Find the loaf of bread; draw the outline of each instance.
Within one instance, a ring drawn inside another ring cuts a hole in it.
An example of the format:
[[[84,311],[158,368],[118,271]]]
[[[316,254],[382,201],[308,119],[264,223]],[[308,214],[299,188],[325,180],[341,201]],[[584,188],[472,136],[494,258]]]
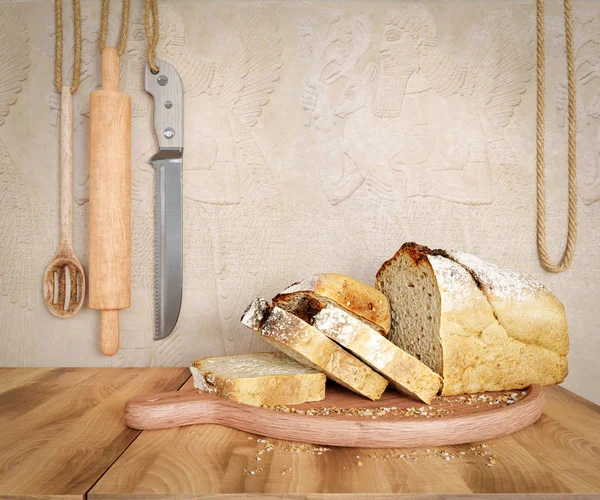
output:
[[[323,400],[325,396],[326,377],[324,373],[301,364],[282,353],[254,353],[219,357],[209,357],[194,362],[190,368],[194,381],[194,386],[201,391],[253,406],[266,406],[300,404],[306,402]]]
[[[441,387],[441,377],[414,357],[402,350],[363,322],[339,308],[329,304],[312,318],[312,325],[338,343],[385,377],[400,391],[429,404],[439,391]]]
[[[261,335],[267,342],[302,364],[323,372],[332,380],[347,388],[372,400],[379,400],[387,385],[387,380],[375,372],[365,364],[347,352],[321,332],[293,314],[276,306],[271,309],[265,299],[259,298],[252,302],[242,317],[242,323]]]
[[[295,311],[295,314],[301,315],[305,312],[311,316],[323,309],[328,303],[340,307],[368,324],[383,335],[386,335],[390,328],[390,308],[387,298],[377,289],[345,275],[332,273],[313,275],[289,287],[273,299],[273,304],[288,311]],[[299,316],[306,321],[308,317]]]
[[[523,388],[533,383],[548,385],[562,382],[567,374],[568,333],[564,307],[549,291],[536,281],[520,274],[500,269],[467,254],[434,250],[412,243],[407,243],[379,269],[376,286],[389,298],[392,318],[389,340],[422,361],[443,377],[442,395],[505,390]]]

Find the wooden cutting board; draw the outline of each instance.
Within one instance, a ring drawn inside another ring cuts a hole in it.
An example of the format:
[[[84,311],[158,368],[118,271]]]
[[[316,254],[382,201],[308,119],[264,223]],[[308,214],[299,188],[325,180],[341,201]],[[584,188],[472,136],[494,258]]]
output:
[[[332,383],[327,388],[327,397],[323,401],[294,405],[288,411],[249,406],[190,389],[138,397],[128,401],[125,407],[125,422],[130,428],[148,430],[207,423],[218,424],[251,433],[278,439],[333,446],[377,448],[396,448],[451,445],[492,439],[518,431],[534,423],[542,414],[544,399],[542,387],[536,384],[523,391],[491,392],[481,394],[438,398],[428,406],[388,388],[379,401],[373,402]],[[518,395],[518,400],[510,405],[506,401],[511,393]]]

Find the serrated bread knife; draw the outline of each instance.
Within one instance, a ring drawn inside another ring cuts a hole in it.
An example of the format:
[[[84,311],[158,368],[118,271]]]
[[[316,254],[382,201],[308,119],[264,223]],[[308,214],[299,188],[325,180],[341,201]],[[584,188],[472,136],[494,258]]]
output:
[[[152,95],[154,102],[154,126],[159,148],[158,152],[150,159],[156,170],[156,280],[155,325],[154,340],[160,340],[169,336],[175,328],[180,312],[182,296],[183,261],[182,248],[182,176],[183,154],[183,101],[184,95],[182,81],[177,71],[169,64],[160,60],[155,60],[160,72],[153,74],[148,64],[145,71],[145,90]]]

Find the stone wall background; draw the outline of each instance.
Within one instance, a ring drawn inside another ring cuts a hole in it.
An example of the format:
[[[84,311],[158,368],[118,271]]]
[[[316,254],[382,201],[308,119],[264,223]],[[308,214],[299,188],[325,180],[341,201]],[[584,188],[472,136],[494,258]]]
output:
[[[59,320],[48,314],[42,299],[42,275],[58,244],[58,122],[60,98],[53,90],[53,2],[0,3],[0,233],[0,366],[182,366],[199,357],[266,349],[265,345],[237,322],[246,305],[256,295],[270,296],[298,279],[317,272],[336,271],[373,283],[378,266],[408,239],[436,247],[465,250],[497,264],[532,274],[557,293],[567,308],[571,335],[570,374],[564,386],[600,403],[599,375],[600,269],[600,4],[579,1],[574,8],[578,95],[579,238],[575,263],[568,272],[554,276],[543,271],[537,260],[535,236],[535,2],[450,2],[219,2],[210,0],[162,2],[159,55],[181,70],[185,88],[184,231],[184,297],[177,330],[165,341],[153,342],[154,174],[148,160],[156,148],[151,126],[151,101],[143,90],[144,39],[141,1],[134,1],[127,54],[122,59],[122,88],[133,96],[132,199],[133,278],[132,307],[121,314],[121,350],[112,359],[100,355],[98,338],[99,314],[85,307],[72,320]],[[554,258],[562,251],[566,235],[567,178],[565,111],[565,64],[562,1],[547,4],[547,180],[549,243]],[[78,256],[87,265],[87,137],[89,92],[99,84],[98,40],[100,1],[83,1],[83,68],[81,88],[75,98],[75,243]],[[72,58],[72,9],[65,1],[65,78],[70,81]],[[120,4],[112,1],[110,41],[115,42],[120,24]]]

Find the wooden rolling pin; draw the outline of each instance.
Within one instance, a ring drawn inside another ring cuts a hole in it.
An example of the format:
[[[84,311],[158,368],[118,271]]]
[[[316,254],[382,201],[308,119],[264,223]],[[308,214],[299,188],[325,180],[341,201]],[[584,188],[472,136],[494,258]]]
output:
[[[102,53],[101,62],[102,88],[90,94],[89,164],[89,307],[101,311],[101,326],[100,343],[102,352],[106,355],[115,355],[119,346],[119,310],[130,306],[130,269],[131,247],[130,243],[131,169],[131,101],[128,95],[119,91],[120,71],[120,61],[115,48],[107,46]]]

